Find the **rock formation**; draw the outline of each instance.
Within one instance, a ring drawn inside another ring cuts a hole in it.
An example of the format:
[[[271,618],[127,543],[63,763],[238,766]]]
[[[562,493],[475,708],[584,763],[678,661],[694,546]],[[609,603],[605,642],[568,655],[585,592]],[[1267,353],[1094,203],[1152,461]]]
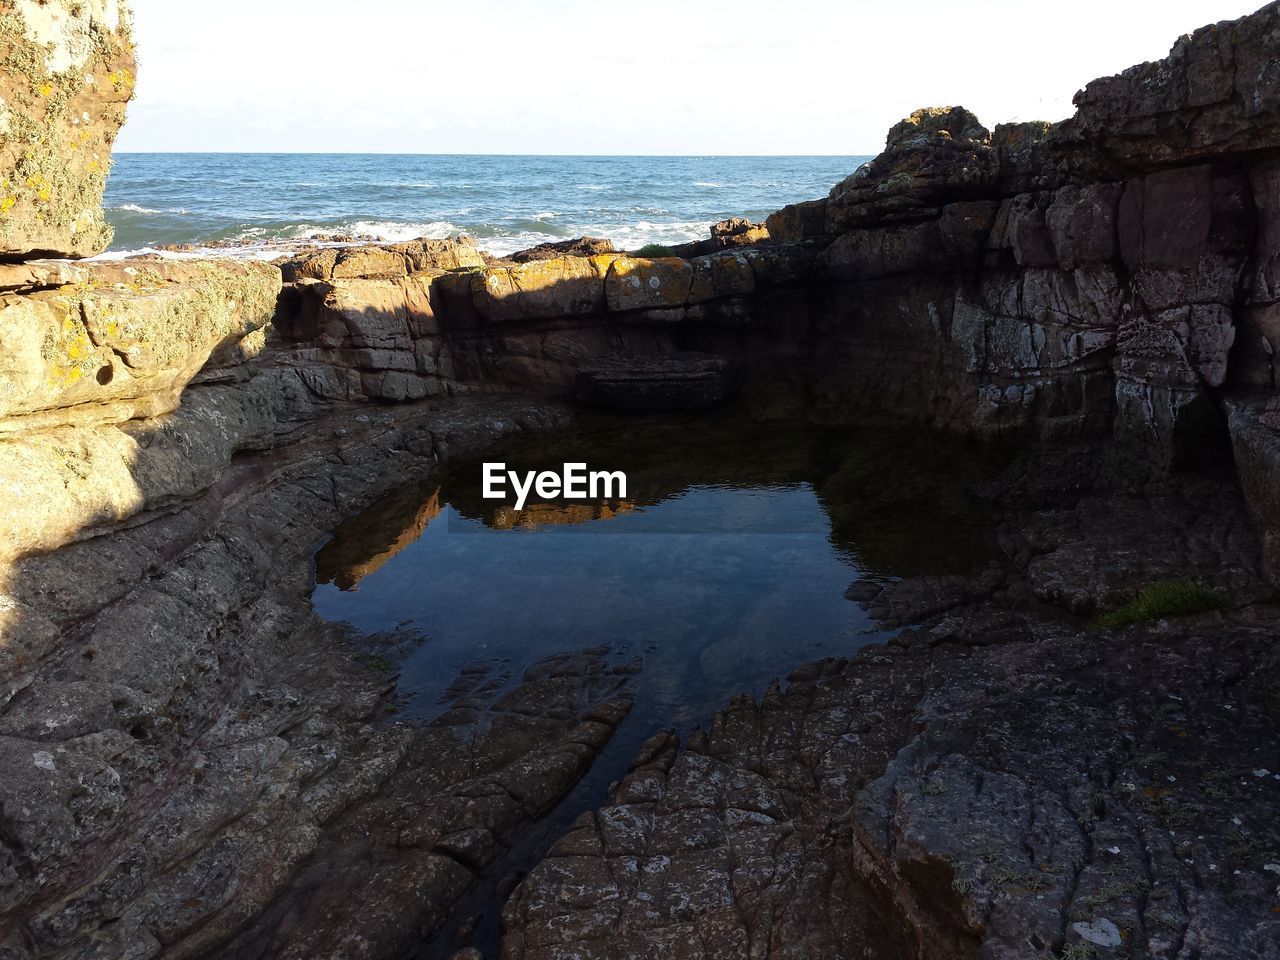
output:
[[[395,663],[413,636],[359,637],[317,618],[308,601],[313,551],[342,518],[452,457],[514,432],[565,424],[574,392],[616,409],[702,408],[738,389],[747,408],[843,421],[880,413],[1029,452],[989,484],[1002,559],[978,576],[912,578],[850,589],[896,637],[850,661],[804,666],[759,702],[739,698],[704,733],[656,735],[602,810],[582,818],[505,909],[504,956],[515,958],[670,956],[1086,956],[1272,956],[1279,940],[1270,857],[1275,848],[1276,617],[1263,571],[1280,571],[1280,3],[1180,39],[1167,59],[1088,85],[1067,122],[985,127],[959,106],[918,111],[891,130],[884,153],[818,200],[786,207],[761,225],[726,220],[705,240],[650,259],[584,241],[495,262],[465,239],[318,249],[273,265],[159,260],[74,264],[36,256],[94,254],[107,242],[99,207],[109,148],[133,84],[127,13],[117,2],[1,1],[0,130],[0,570],[0,954],[9,957],[393,956],[416,948],[468,886],[576,783],[627,714],[632,672],[602,649],[568,652],[516,679],[483,662],[463,671],[441,720],[426,726],[395,722]],[[1080,621],[1168,575],[1192,576],[1220,590],[1229,612],[1098,635]],[[414,535],[413,524],[390,542],[374,539],[331,571],[351,583]]]
[[[8,0],[0,5],[0,40],[4,53],[0,65],[0,261],[34,254],[81,257],[102,252],[110,241],[110,233],[101,210],[112,145],[125,117],[125,106],[133,94],[135,63],[128,8],[119,0]]]

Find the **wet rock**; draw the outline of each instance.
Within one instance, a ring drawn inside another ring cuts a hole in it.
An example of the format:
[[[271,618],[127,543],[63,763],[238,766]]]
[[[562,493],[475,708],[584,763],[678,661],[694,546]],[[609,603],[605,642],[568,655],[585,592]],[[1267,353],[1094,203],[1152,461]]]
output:
[[[684,353],[662,358],[626,358],[584,367],[578,371],[577,397],[590,403],[621,410],[655,412],[705,409],[725,402],[732,387],[728,362],[722,357]]]
[[[615,253],[615,247],[610,240],[585,236],[580,238],[545,243],[511,254],[507,259],[517,263],[555,259],[563,256],[586,257]]]

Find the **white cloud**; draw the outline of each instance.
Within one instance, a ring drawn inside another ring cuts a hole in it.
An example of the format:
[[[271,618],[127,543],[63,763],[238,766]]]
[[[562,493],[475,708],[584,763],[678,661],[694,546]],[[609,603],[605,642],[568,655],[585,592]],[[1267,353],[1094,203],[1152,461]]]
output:
[[[597,0],[359,0],[221,0],[214,5],[193,0],[133,0],[140,57],[138,92],[119,150],[164,150],[668,154],[865,154],[879,151],[888,127],[920,105],[963,104],[990,126],[1007,120],[1060,119],[1072,113],[1071,96],[1089,80],[1165,54],[1176,37],[1208,22],[1245,15],[1257,4],[1240,0],[1081,0],[1069,5],[1009,0],[915,0],[640,0],[634,3],[601,3]]]

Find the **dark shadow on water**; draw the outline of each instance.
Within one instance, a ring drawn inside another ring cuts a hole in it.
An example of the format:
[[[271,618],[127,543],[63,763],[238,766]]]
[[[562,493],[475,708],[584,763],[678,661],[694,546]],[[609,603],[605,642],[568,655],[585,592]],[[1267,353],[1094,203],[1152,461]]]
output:
[[[538,828],[488,871],[487,879],[461,904],[457,917],[482,914],[473,942],[489,956],[496,954],[499,904],[508,891],[501,879],[532,867],[579,813],[597,807],[643,741],[664,726],[689,731],[742,690],[757,693],[801,663],[828,656],[846,656],[884,636],[843,593],[853,579],[974,572],[994,555],[990,517],[976,489],[995,467],[965,447],[900,427],[830,428],[801,423],[760,423],[725,414],[721,417],[587,420],[559,434],[515,441],[474,458],[446,462],[429,485],[399,491],[339,526],[316,558],[315,608],[328,619],[345,621],[370,634],[409,627],[427,638],[401,665],[402,718],[424,722],[441,712],[440,698],[462,667],[477,660],[502,661],[513,677],[544,656],[606,643],[620,656],[644,656],[646,669],[634,681],[637,706],[584,780]],[[569,461],[628,474],[628,495],[607,501],[532,504],[524,511],[481,498],[482,464],[501,460],[517,471],[555,469]],[[448,957],[457,947],[452,923],[425,948],[424,957]]]

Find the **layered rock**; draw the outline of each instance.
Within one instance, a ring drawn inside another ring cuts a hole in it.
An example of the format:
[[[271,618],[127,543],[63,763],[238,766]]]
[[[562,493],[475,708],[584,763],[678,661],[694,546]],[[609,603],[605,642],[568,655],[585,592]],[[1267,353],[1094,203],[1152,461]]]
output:
[[[7,508],[0,514],[0,559],[57,547],[77,537],[201,491],[219,479],[237,448],[264,444],[274,437],[272,388],[230,372],[242,360],[260,350],[281,289],[278,271],[262,264],[137,262],[80,266],[75,282],[24,293],[0,294],[0,452],[0,484]],[[182,393],[199,375],[208,385]]]
[[[622,686],[637,667],[610,663],[601,650],[542,664],[511,691],[494,667],[467,672],[452,692],[451,710],[433,727],[393,723],[394,664],[417,645],[413,638],[387,637],[356,643],[342,628],[319,621],[309,605],[311,550],[336,521],[389,489],[429,474],[436,457],[487,443],[506,432],[557,423],[563,410],[507,401],[392,418],[350,411],[318,422],[269,458],[224,467],[214,487],[188,495],[176,511],[7,567],[0,610],[2,706],[0,713],[0,803],[12,814],[0,850],[4,949],[13,956],[211,956],[269,905],[316,914],[305,923],[317,938],[305,955],[370,956],[417,938],[536,812],[550,806],[572,785],[628,710]],[[355,914],[343,914],[296,871],[309,856],[329,868],[363,862],[369,899],[343,901]],[[267,948],[277,926],[246,936],[243,950]],[[356,822],[385,827],[375,840]],[[458,762],[447,770],[437,762],[446,753]],[[302,937],[281,928],[301,951]]]
[[[674,352],[692,350],[729,357],[744,371],[747,391],[769,379],[804,383],[829,417],[850,417],[868,409],[926,419],[936,426],[989,441],[1115,437],[1115,475],[1150,475],[1221,459],[1229,447],[1219,397],[1229,382],[1274,389],[1273,152],[1280,141],[1267,139],[1275,92],[1265,69],[1280,17],[1274,4],[1239,22],[1209,28],[1179,42],[1169,59],[1093,85],[1081,95],[1078,117],[1058,125],[1026,123],[986,129],[963,107],[920,110],[890,131],[885,152],[833,189],[829,198],[783,209],[763,229],[741,220],[713,227],[711,245],[747,247],[656,259],[612,254],[550,256],[429,278],[414,291],[317,287],[308,296],[325,307],[300,312],[298,364],[323,396],[403,400],[501,384],[552,393],[570,393],[583,366],[632,362],[652,367]],[[331,253],[320,267],[286,268],[286,277],[398,282],[383,252]],[[1173,117],[1190,117],[1192,146],[1161,148]],[[322,314],[346,318],[322,335],[308,318]],[[399,318],[387,328],[385,298]],[[1121,153],[1103,145],[1114,132]]]
[[[0,5],[0,44],[5,52],[0,62],[0,261],[33,254],[79,257],[100,253],[109,244],[110,232],[101,210],[112,145],[124,120],[125,107],[133,94],[136,67],[127,5],[119,0],[10,0]]]
[[[672,337],[693,325],[710,331],[749,328],[757,274],[763,274],[762,285],[792,269],[790,261],[763,249],[724,251],[687,260],[679,257],[651,259],[612,254],[537,257],[519,261],[445,269],[405,266],[379,249],[341,253],[330,251],[285,266],[286,291],[273,329],[278,341],[270,362],[296,371],[317,399],[397,402],[472,392],[517,389],[564,396],[572,394],[583,368],[600,362],[659,365],[679,350]],[[770,349],[762,336],[758,347],[762,353]]]
[[[441,398],[480,391],[592,396],[616,408],[697,407],[723,397],[731,366],[749,401],[768,402],[779,384],[799,392],[804,410],[829,419],[881,410],[989,441],[1088,440],[1049,462],[1055,505],[1028,518],[1035,485],[1008,482],[998,539],[1005,561],[982,573],[853,587],[885,626],[921,625],[852,661],[804,667],[758,702],[741,697],[682,753],[672,733],[653,739],[603,811],[583,818],[507,907],[506,956],[1049,956],[1070,949],[1265,956],[1277,937],[1266,851],[1275,849],[1274,807],[1274,613],[1267,607],[1100,636],[1074,626],[1155,578],[1193,575],[1241,606],[1265,596],[1253,541],[1229,480],[1060,503],[1104,477],[1129,482],[1215,459],[1228,435],[1272,565],[1280,529],[1277,388],[1277,5],[1180,40],[1169,60],[1090,85],[1072,122],[984,127],[960,107],[921,111],[892,130],[884,154],[820,200],[783,209],[766,226],[731,220],[670,258],[639,258],[583,244],[493,263],[463,240],[315,250],[274,267],[229,264],[0,264],[0,684],[0,950],[16,957],[283,955],[383,956],[413,950],[475,877],[579,779],[627,712],[626,665],[597,650],[544,663],[513,688],[492,663],[465,671],[443,721],[416,729],[388,722],[392,677],[357,656],[371,647],[390,667],[405,637],[354,639],[310,611],[310,553],[341,518],[397,484],[424,479],[439,458],[568,416],[557,404]],[[107,144],[131,83],[126,35],[114,4],[13,1],[0,15],[10,43],[3,121],[45,130],[39,145],[7,138],[0,159],[16,170],[64,169],[66,195],[33,175],[5,210],[0,260],[42,251],[80,255],[102,247],[98,171],[67,151]],[[390,542],[376,542],[333,575],[352,583],[429,521],[430,506]]]
[[[577,396],[584,401],[614,408],[647,411],[699,410],[716,406],[728,398],[731,388],[730,373],[726,359],[710,355],[682,353],[656,362],[619,361],[584,367],[578,373]]]

